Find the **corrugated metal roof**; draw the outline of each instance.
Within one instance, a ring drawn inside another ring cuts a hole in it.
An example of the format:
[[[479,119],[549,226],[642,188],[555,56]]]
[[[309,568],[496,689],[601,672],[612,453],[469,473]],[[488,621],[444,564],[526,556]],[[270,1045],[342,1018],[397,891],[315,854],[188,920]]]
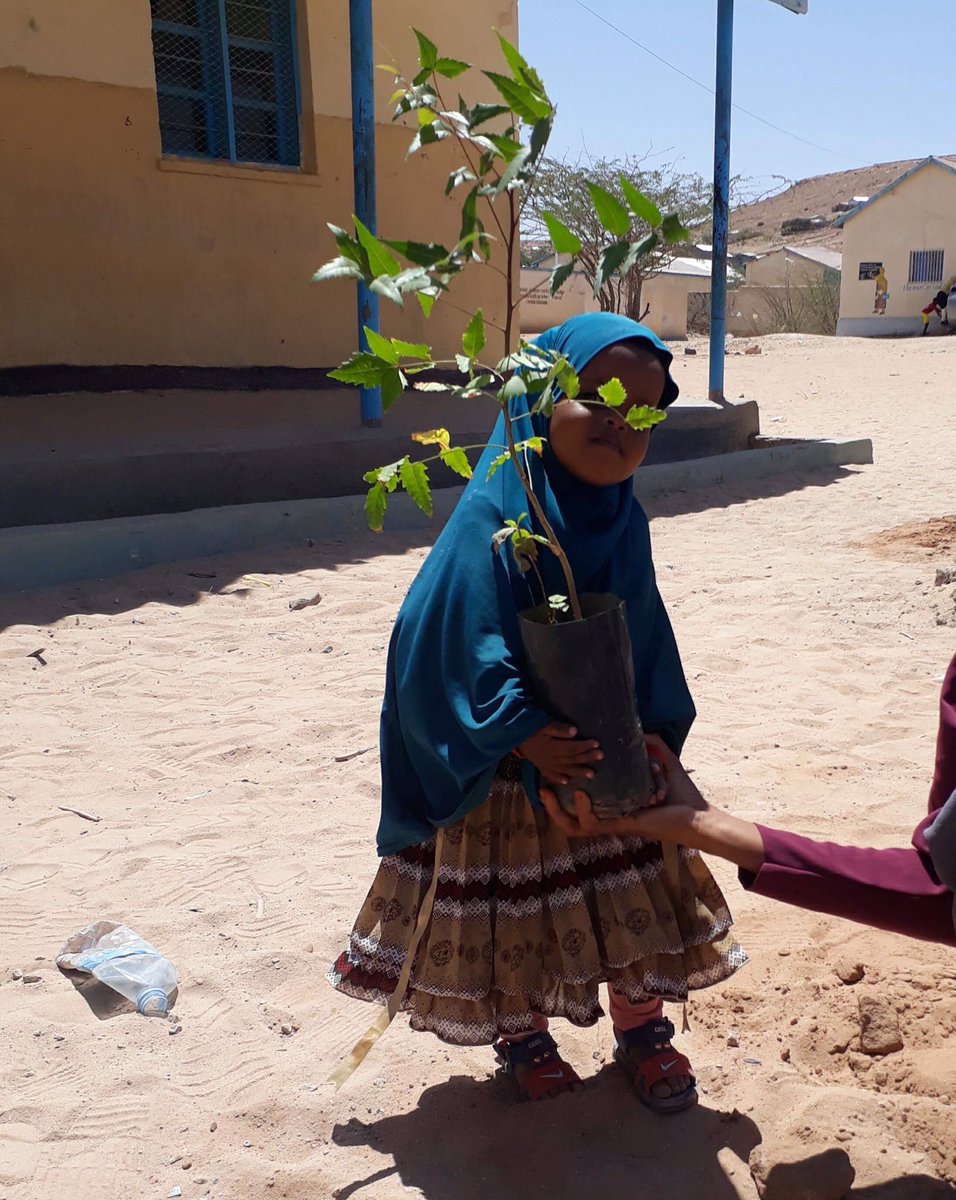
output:
[[[822,246],[789,246],[784,247],[785,252],[814,262],[837,271],[842,271],[842,253]]]

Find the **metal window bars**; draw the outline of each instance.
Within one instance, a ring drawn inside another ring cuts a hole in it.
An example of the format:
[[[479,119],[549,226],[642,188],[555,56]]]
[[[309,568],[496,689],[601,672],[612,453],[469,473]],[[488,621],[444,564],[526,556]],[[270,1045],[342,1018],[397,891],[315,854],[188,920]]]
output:
[[[941,282],[943,278],[944,260],[944,249],[910,251],[909,277],[908,283],[926,283]]]
[[[152,34],[163,153],[221,159],[225,161],[300,166],[299,97],[295,35],[295,0],[151,0]]]

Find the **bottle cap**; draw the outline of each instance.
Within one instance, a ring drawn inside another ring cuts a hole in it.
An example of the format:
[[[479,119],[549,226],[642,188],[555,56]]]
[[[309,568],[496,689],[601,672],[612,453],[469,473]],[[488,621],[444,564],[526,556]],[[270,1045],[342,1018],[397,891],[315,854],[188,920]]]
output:
[[[156,1015],[165,1016],[168,1011],[168,998],[165,992],[159,988],[153,988],[143,992],[137,1000],[137,1010],[144,1015]]]

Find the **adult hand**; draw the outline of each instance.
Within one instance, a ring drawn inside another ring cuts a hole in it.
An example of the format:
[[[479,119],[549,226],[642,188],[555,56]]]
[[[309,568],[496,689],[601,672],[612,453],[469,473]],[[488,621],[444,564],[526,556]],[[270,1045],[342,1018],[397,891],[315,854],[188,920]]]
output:
[[[688,835],[695,813],[705,811],[709,807],[675,755],[658,735],[647,735],[645,740],[658,787],[651,806],[631,815],[615,818],[599,818],[593,813],[589,797],[582,791],[575,793],[575,813],[571,814],[561,808],[554,794],[542,788],[541,797],[551,820],[569,837],[589,837],[613,834],[624,836],[638,836],[651,841],[681,841]]]
[[[576,728],[559,722],[553,722],[518,746],[519,751],[539,770],[543,780],[555,785],[567,785],[572,778],[593,779],[593,771],[589,769],[589,764],[601,761],[604,757],[596,740],[578,740]]]

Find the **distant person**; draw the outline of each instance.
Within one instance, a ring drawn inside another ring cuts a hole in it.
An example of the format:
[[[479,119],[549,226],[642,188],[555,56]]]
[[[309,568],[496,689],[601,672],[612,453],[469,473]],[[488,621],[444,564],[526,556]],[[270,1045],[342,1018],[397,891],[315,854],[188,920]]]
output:
[[[541,796],[552,820],[567,836],[593,836],[601,830],[678,844],[722,857],[738,865],[743,887],[776,900],[924,940],[956,946],[956,769],[956,659],[954,655],[942,685],[935,769],[928,802],[929,813],[915,829],[910,849],[867,849],[824,842],[744,821],[707,804],[670,749],[655,739],[649,739],[668,776],[667,802],[630,817],[601,822],[592,815],[585,793],[578,793],[578,818],[565,814],[552,794],[543,789]]]
[[[921,310],[921,314],[923,325],[921,336],[923,336],[927,333],[931,316],[935,314],[940,317],[942,322],[946,312],[948,301],[948,296],[945,291],[940,290],[929,304]]]
[[[599,985],[608,984],[616,1058],[633,1081],[640,1101],[657,1112],[680,1112],[698,1099],[691,1064],[671,1044],[675,1026],[663,1018],[662,1003],[729,978],[747,959],[731,936],[731,916],[718,886],[698,855],[680,856],[678,880],[668,876],[661,846],[612,835],[572,844],[534,803],[540,779],[557,783],[588,774],[601,749],[532,703],[517,616],[529,604],[529,583],[510,555],[493,555],[493,534],[528,505],[518,474],[507,464],[489,479],[489,467],[506,436],[503,414],[470,483],[407,595],[390,641],[381,729],[382,815],[377,838],[382,861],[345,948],[327,975],[334,988],[355,998],[387,1004],[409,959],[413,965],[402,1005],[415,1028],[455,1045],[492,1044],[520,1099],[538,1100],[581,1086],[548,1030],[549,1017],[591,1027],[602,1014]],[[654,580],[648,520],[634,497],[633,476],[648,450],[648,432],[633,431],[617,410],[597,402],[597,388],[619,377],[631,403],[664,408],[677,397],[669,350],[650,330],[620,315],[602,313],[577,316],[542,335],[536,346],[562,353],[580,375],[579,397],[558,399],[551,417],[530,413],[535,397],[517,396],[511,410],[523,433],[546,438],[530,465],[535,493],[556,526],[582,592],[612,592],[626,601],[633,647],[638,708],[646,726],[678,752],[696,715],[672,631]],[[542,554],[539,564],[549,595],[564,587],[555,556]]]

